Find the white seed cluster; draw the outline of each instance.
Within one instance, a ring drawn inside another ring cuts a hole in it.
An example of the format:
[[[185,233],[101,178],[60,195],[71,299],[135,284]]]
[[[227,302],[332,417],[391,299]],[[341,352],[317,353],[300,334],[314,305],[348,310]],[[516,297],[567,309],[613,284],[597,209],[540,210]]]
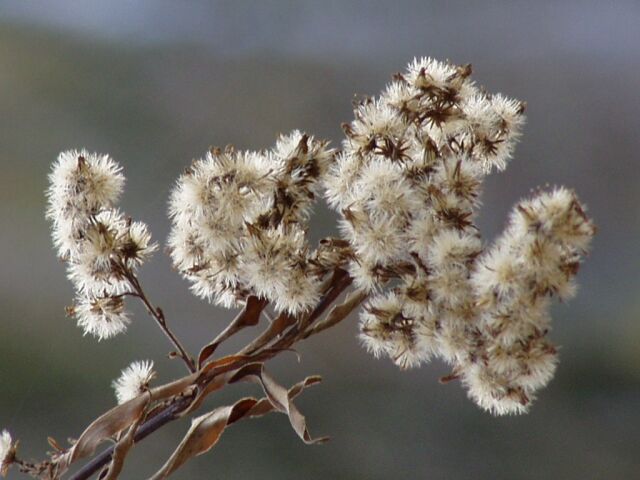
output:
[[[309,247],[307,237],[307,221],[313,201],[322,188],[318,180],[324,174],[333,156],[333,151],[327,148],[327,143],[297,131],[280,137],[272,150],[258,152],[238,151],[229,146],[224,150],[212,149],[205,158],[194,162],[179,179],[171,195],[170,214],[173,224],[169,239],[169,245],[174,265],[192,284],[192,291],[198,296],[227,307],[239,305],[251,294],[271,301],[279,312],[300,313],[315,305],[319,296],[319,278],[323,272],[318,270],[315,256]]]
[[[472,398],[482,407],[497,414],[524,412],[535,391],[550,380],[555,364],[555,350],[545,337],[549,327],[547,313],[550,295],[565,297],[573,291],[570,282],[595,230],[572,193],[563,189],[541,194],[517,206],[509,229],[486,254],[474,221],[483,177],[495,169],[505,169],[524,121],[524,104],[498,95],[489,95],[470,80],[471,69],[425,58],[412,62],[404,74],[399,74],[378,98],[367,98],[355,105],[355,120],[344,127],[347,139],[325,179],[328,203],[342,214],[341,227],[355,254],[349,270],[358,286],[371,294],[361,316],[361,337],[366,347],[377,356],[388,355],[402,368],[416,366],[436,355],[452,365],[455,377],[461,377]]]
[[[76,305],[70,309],[84,331],[101,339],[109,338],[125,330],[129,322],[122,295],[132,288],[123,275],[123,269],[135,270],[156,248],[145,223],[132,221],[115,208],[124,184],[121,167],[106,155],[91,154],[85,151],[68,151],[60,154],[49,177],[50,185],[47,192],[48,202],[47,217],[51,220],[54,243],[61,258],[67,262],[69,277],[77,291]]]
[[[152,361],[137,361],[132,363],[122,371],[120,377],[112,382],[118,404],[122,404],[136,397],[148,389],[149,384],[156,374],[153,368],[154,365]]]
[[[586,251],[595,230],[574,194],[563,187],[549,192],[542,192],[532,199],[520,202],[512,212],[509,225],[491,248],[479,258],[470,279],[477,305],[477,345],[472,356],[480,360],[464,364],[462,381],[468,386],[470,396],[480,405],[499,414],[522,411],[533,397],[536,390],[546,385],[553,376],[557,360],[556,347],[545,337],[550,328],[549,301],[552,295],[564,300],[574,295],[576,289],[573,280],[578,269],[581,257]]]

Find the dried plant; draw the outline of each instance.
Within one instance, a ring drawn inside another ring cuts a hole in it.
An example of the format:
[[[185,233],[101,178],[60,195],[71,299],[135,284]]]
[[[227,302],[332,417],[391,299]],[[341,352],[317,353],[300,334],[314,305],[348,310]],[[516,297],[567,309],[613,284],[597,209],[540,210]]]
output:
[[[117,479],[131,446],[172,420],[193,415],[206,397],[232,383],[251,380],[262,388],[264,398],[245,398],[192,419],[192,425],[169,459],[151,479],[166,478],[188,460],[213,448],[225,429],[237,421],[277,411],[287,414],[294,430],[306,444],[325,440],[312,438],[292,399],[320,379],[312,376],[286,390],[265,371],[265,362],[301,341],[339,323],[360,307],[360,339],[375,356],[387,356],[401,368],[412,368],[437,356],[452,368],[442,381],[460,380],[471,398],[482,408],[498,415],[526,412],[537,391],[552,379],[558,356],[547,336],[550,328],[549,307],[552,298],[568,299],[575,291],[573,280],[595,230],[574,193],[562,187],[539,192],[515,205],[504,232],[490,246],[483,243],[475,221],[484,176],[506,167],[524,121],[524,103],[487,93],[470,81],[471,66],[457,66],[426,58],[413,61],[404,74],[397,74],[380,96],[356,102],[353,122],[343,125],[346,136],[340,152],[329,148],[327,142],[297,131],[281,136],[272,149],[258,152],[214,148],[201,160],[195,161],[178,180],[171,195],[169,213],[173,226],[167,243],[175,268],[189,281],[194,294],[222,306],[242,310],[195,358],[181,343],[162,312],[143,290],[137,271],[156,249],[145,224],[126,217],[116,206],[125,181],[120,166],[107,156],[80,151],[63,152],[54,165],[47,194],[54,242],[77,292],[76,304],[68,309],[84,332],[104,340],[125,331],[130,320],[125,301],[140,300],[173,346],[172,356],[183,360],[187,375],[162,386],[153,386],[153,362],[133,362],[113,384],[119,405],[99,417],[67,448],[50,439],[54,451],[46,461],[33,464],[17,457],[16,444],[6,430],[0,438],[1,474],[13,465],[37,478],[60,479],[74,462],[94,457],[68,478],[80,480],[97,473],[101,479]],[[341,238],[326,238],[314,247],[307,238],[313,203],[322,195],[340,215]],[[235,355],[216,356],[218,346],[242,329],[258,325],[266,316],[266,328]],[[98,445],[110,439],[114,445],[95,455]]]

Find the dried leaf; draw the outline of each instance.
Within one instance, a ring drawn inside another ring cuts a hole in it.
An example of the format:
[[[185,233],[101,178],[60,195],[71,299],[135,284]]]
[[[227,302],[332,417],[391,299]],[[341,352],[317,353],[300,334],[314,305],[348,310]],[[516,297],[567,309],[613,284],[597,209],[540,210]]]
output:
[[[324,320],[305,333],[304,338],[322,331],[333,326],[341,321],[345,318],[367,297],[367,293],[361,290],[357,290],[350,293],[341,304],[334,306],[327,315]]]
[[[244,355],[229,355],[214,361],[212,361],[203,366],[199,372],[197,372],[198,376],[198,380],[200,380],[207,377],[210,372],[217,369],[221,371],[221,372],[225,370],[225,368],[240,362],[248,360],[251,357]]]
[[[160,400],[181,393],[196,380],[198,374],[192,374],[175,381],[152,389],[135,398],[113,408],[102,415],[89,425],[67,453],[59,457],[56,462],[56,466],[60,475],[65,472],[70,464],[77,460],[93,454],[99,444],[124,430],[140,419],[150,401]]]
[[[274,379],[265,372],[263,364],[259,363],[253,363],[242,368],[228,381],[231,383],[247,379],[260,384],[272,405],[276,410],[288,415],[291,424],[294,430],[303,441],[307,444],[312,444],[321,443],[327,441],[329,437],[322,437],[314,440],[310,435],[306,426],[306,421],[304,417],[295,406],[289,396],[287,389],[276,383]]]
[[[293,400],[295,398],[307,388],[321,382],[321,376],[309,376],[289,389],[288,394],[289,400]],[[258,401],[246,415],[248,417],[258,417],[267,414],[274,410],[274,406],[268,398],[263,398]]]
[[[130,426],[126,434],[120,438],[114,448],[110,463],[106,475],[100,479],[103,480],[113,480],[117,479],[123,469],[126,456],[134,443],[134,437],[139,425],[143,419],[142,415]]]
[[[204,453],[211,449],[218,441],[223,432],[227,427],[243,417],[258,402],[252,398],[245,398],[230,406],[221,407],[194,419],[189,430],[177,448],[165,464],[150,480],[158,480],[166,478],[188,460]]]
[[[289,399],[294,399],[307,388],[315,385],[321,383],[322,377],[318,375],[313,375],[307,377],[290,388],[288,392]]]
[[[311,313],[305,318],[304,318],[299,326],[299,331],[304,332],[308,326],[312,324],[315,320],[321,316],[324,312],[344,291],[352,282],[353,280],[349,274],[344,269],[336,268],[333,273],[328,289]]]
[[[64,452],[65,450],[53,437],[50,436],[46,438],[49,444],[55,451],[60,452]]]
[[[459,379],[460,375],[454,372],[450,373],[450,374],[443,376],[439,378],[439,383],[444,384],[446,384]]]
[[[259,400],[252,398],[244,398],[233,405],[219,408],[194,419],[189,430],[177,448],[165,464],[150,480],[158,480],[166,478],[187,461],[210,450],[219,440],[225,429],[232,424],[243,418],[252,418],[259,417],[271,412],[276,408],[269,398],[263,398]],[[320,382],[321,378],[317,376],[310,376],[291,387],[287,393],[289,401],[296,397],[305,389]]]
[[[60,464],[65,467],[77,460],[93,454],[100,443],[109,438],[115,435],[139,420],[149,402],[151,397],[149,392],[128,401],[110,410],[98,418],[86,428],[72,448],[64,456]]]
[[[210,343],[203,347],[198,356],[198,369],[200,369],[204,363],[215,351],[220,344],[231,336],[244,328],[257,325],[260,319],[260,315],[268,303],[266,299],[261,299],[255,296],[250,296],[247,300],[244,308],[236,318]]]
[[[241,353],[248,354],[253,353],[265,345],[271,340],[282,333],[290,326],[296,323],[297,318],[286,313],[283,313],[278,316],[260,336],[255,339],[248,345],[243,348]]]

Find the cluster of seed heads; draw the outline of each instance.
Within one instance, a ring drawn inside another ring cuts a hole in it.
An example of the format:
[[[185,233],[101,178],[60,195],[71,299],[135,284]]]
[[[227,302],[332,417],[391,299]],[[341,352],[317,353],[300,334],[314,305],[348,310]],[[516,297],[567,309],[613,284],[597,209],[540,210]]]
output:
[[[452,367],[450,378],[459,378],[480,407],[498,414],[525,412],[537,390],[548,383],[556,366],[556,349],[548,339],[550,298],[569,298],[575,290],[573,279],[595,229],[573,192],[563,188],[540,191],[515,206],[504,233],[491,244],[485,244],[475,223],[484,176],[506,167],[524,122],[524,104],[500,95],[490,95],[471,81],[471,68],[424,58],[413,61],[378,97],[362,99],[355,106],[353,122],[343,125],[346,137],[340,150],[329,149],[327,142],[297,131],[279,137],[273,149],[258,151],[214,148],[181,175],[171,193],[169,213],[172,223],[168,244],[174,267],[190,282],[193,293],[223,307],[241,307],[251,295],[269,302],[277,312],[295,317],[313,309],[321,298],[323,280],[338,268],[348,270],[356,287],[368,296],[360,314],[361,340],[375,356],[388,356],[402,368],[414,367],[437,356]],[[122,300],[135,286],[134,272],[155,248],[145,225],[127,218],[115,208],[124,183],[120,167],[107,156],[72,151],[61,154],[50,177],[48,217],[52,220],[54,242],[79,295],[72,312],[86,332],[104,339],[124,330],[129,320]],[[308,234],[313,203],[322,197],[340,214],[341,238],[325,238],[318,246],[310,245]],[[118,382],[122,399],[139,390],[129,376],[145,384],[153,377],[150,363],[140,363]]]

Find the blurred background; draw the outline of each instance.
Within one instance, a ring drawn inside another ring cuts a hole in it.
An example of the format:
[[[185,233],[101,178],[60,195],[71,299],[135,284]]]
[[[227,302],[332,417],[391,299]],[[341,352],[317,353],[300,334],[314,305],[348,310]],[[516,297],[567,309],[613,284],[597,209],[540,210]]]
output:
[[[164,244],[169,228],[166,212],[168,192],[179,173],[212,145],[234,144],[239,148],[258,149],[272,145],[278,133],[299,128],[341,144],[341,122],[350,120],[353,94],[375,94],[416,55],[474,64],[474,78],[489,90],[528,101],[528,125],[509,169],[487,180],[480,223],[487,242],[501,230],[510,207],[532,188],[547,183],[574,186],[600,228],[591,253],[579,275],[580,293],[569,305],[556,305],[553,339],[563,347],[556,377],[526,416],[493,418],[470,402],[458,384],[438,385],[437,378],[449,371],[440,363],[402,373],[387,360],[375,360],[357,344],[355,318],[300,346],[301,362],[286,354],[269,367],[280,382],[290,384],[309,374],[322,374],[325,382],[299,397],[313,434],[333,437],[327,446],[305,446],[296,438],[285,417],[277,415],[238,424],[228,431],[214,450],[188,464],[174,476],[186,479],[541,479],[639,478],[640,466],[640,181],[640,3],[636,1],[383,1],[356,2],[266,1],[260,2],[116,0],[57,1],[1,0],[0,13],[0,424],[21,440],[21,456],[43,458],[48,434],[61,442],[78,435],[93,418],[116,403],[110,383],[131,360],[154,359],[162,382],[182,373],[179,363],[165,359],[168,344],[140,307],[132,306],[136,317],[127,334],[102,343],[85,336],[63,312],[74,296],[63,266],[55,257],[44,215],[47,174],[59,151],[77,147],[110,154],[123,164],[128,183],[121,207],[135,218],[148,222],[157,240]],[[163,307],[172,326],[193,351],[218,332],[233,314],[194,298],[161,252],[141,272],[149,296]],[[161,465],[189,426],[185,419],[162,430],[135,449],[122,478],[143,479]],[[333,231],[334,215],[321,205],[312,231],[315,239]],[[236,386],[214,399],[209,408],[258,391],[250,386]]]

